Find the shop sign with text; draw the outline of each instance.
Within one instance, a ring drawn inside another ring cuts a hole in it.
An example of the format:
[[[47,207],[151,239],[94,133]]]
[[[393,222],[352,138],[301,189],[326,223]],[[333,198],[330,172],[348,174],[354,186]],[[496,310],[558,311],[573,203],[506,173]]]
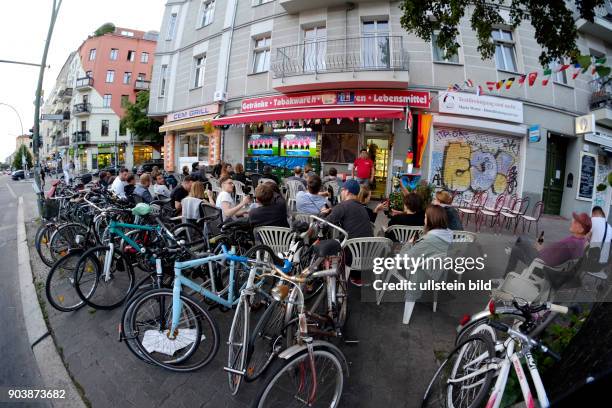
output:
[[[287,95],[278,95],[267,97],[246,99],[242,101],[241,112],[243,113],[264,111],[293,108],[335,106],[392,106],[422,108],[429,108],[430,104],[430,97],[429,92],[425,91],[399,90],[356,90],[352,91],[327,91],[311,93],[298,93]]]
[[[218,104],[210,104],[206,105],[167,114],[166,123],[179,120],[192,118],[205,115],[215,114],[219,112],[219,108]]]
[[[523,106],[522,102],[501,98],[457,92],[441,92],[439,100],[439,112],[453,114],[494,119],[518,123],[523,123]]]

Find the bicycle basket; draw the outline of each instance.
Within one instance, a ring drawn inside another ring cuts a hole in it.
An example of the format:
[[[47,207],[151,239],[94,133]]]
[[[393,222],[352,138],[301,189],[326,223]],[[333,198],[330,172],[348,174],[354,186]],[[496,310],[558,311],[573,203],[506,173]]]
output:
[[[57,217],[59,214],[59,201],[57,200],[49,199],[45,199],[43,206],[42,216],[43,218],[48,220]]]

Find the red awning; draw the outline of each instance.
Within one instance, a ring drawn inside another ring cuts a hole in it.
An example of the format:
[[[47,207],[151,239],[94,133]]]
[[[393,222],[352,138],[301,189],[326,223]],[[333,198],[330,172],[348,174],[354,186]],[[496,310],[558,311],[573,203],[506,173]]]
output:
[[[404,119],[404,109],[400,107],[338,107],[334,106],[333,108],[314,108],[286,109],[273,111],[242,113],[212,120],[212,125],[222,125],[267,122],[281,120],[316,119],[339,118],[349,118],[353,119],[357,118],[400,119]]]

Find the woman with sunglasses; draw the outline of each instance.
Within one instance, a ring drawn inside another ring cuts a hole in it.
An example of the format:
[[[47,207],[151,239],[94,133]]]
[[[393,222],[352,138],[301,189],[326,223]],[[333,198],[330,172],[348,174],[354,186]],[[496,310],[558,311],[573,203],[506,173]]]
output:
[[[246,195],[240,203],[236,204],[235,200],[232,196],[234,186],[233,181],[228,175],[220,179],[221,192],[218,194],[215,205],[222,210],[223,220],[232,219],[247,214],[248,210],[243,209],[251,203],[250,196]]]

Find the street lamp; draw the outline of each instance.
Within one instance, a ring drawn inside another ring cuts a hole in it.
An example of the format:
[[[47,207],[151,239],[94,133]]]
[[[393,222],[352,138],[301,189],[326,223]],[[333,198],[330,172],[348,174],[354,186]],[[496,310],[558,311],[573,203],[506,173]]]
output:
[[[5,106],[9,108],[14,111],[14,112],[17,116],[20,124],[21,130],[21,135],[23,135],[25,134],[21,117],[17,109],[13,106],[9,104],[2,102],[0,102],[1,107],[2,106]]]

